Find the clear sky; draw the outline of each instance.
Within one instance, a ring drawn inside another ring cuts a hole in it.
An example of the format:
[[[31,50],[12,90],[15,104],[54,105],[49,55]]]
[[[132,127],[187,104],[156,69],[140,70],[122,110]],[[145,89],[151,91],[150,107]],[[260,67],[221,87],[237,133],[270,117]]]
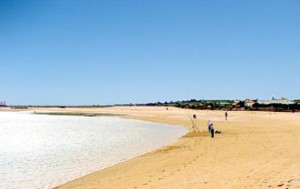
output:
[[[255,0],[249,1],[231,0],[103,0],[0,0],[0,100],[5,100],[10,104],[63,105],[79,105],[151,102],[192,99],[232,99],[259,98],[268,99],[272,97],[300,98],[300,0]]]

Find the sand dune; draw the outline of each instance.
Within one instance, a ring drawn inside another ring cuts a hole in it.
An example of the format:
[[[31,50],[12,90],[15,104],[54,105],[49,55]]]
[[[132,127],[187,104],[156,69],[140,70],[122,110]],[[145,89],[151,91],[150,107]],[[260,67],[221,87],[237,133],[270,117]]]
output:
[[[196,122],[200,130],[206,130],[206,124],[209,119],[213,121],[216,129],[223,130],[221,134],[212,139],[206,134],[193,137],[183,137],[174,143],[161,149],[155,151],[94,173],[70,182],[57,188],[80,188],[84,189],[91,188],[171,188],[208,188],[212,189],[231,188],[300,188],[300,113],[293,113],[247,112],[229,112],[229,121],[224,121],[224,111],[196,111],[173,108],[157,107],[112,107],[114,108],[72,109],[66,109],[62,111],[79,112],[87,112],[91,113],[98,112],[125,114],[127,118],[144,120],[185,126],[191,130],[191,122],[187,115],[196,114],[198,118]],[[51,109],[57,111],[62,109]]]

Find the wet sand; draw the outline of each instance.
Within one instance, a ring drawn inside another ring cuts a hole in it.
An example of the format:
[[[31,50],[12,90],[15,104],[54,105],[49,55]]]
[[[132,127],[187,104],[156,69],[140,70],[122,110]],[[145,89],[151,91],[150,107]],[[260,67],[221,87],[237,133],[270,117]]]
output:
[[[186,126],[192,132],[191,121],[187,115],[197,114],[196,124],[201,131],[206,131],[207,120],[213,120],[216,129],[221,130],[223,134],[217,135],[212,140],[207,133],[196,136],[192,135],[180,138],[176,142],[155,151],[102,170],[67,183],[56,188],[78,188],[82,189],[95,188],[206,188],[214,189],[228,188],[290,188],[300,188],[300,113],[248,112],[229,112],[228,122],[224,120],[224,111],[197,111],[174,108],[156,107],[114,107],[110,108],[71,108],[61,109],[55,108],[46,110],[91,113],[106,113],[125,114],[127,118]]]

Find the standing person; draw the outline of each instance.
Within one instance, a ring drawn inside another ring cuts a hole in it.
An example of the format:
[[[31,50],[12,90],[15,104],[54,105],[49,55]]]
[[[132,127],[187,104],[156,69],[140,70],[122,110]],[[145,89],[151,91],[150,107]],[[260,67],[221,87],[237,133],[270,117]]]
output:
[[[196,114],[193,114],[193,118],[196,119],[197,118]]]
[[[227,122],[228,113],[226,109],[225,114],[225,119]]]
[[[208,128],[209,134],[211,129],[211,124],[209,120],[208,122],[207,126],[208,124]]]
[[[211,134],[211,138],[214,138],[214,127],[212,122],[211,124],[211,126],[210,130]]]

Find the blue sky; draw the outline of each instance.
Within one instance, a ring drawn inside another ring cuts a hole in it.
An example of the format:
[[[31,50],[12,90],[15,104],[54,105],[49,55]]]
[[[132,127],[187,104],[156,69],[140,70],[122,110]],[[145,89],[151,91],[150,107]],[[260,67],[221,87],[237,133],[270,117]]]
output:
[[[5,100],[10,104],[63,105],[79,105],[151,102],[192,99],[232,99],[284,97],[300,99],[300,0],[255,0],[251,1],[229,0],[220,1],[212,0],[105,0],[27,0],[0,0],[0,100]]]

